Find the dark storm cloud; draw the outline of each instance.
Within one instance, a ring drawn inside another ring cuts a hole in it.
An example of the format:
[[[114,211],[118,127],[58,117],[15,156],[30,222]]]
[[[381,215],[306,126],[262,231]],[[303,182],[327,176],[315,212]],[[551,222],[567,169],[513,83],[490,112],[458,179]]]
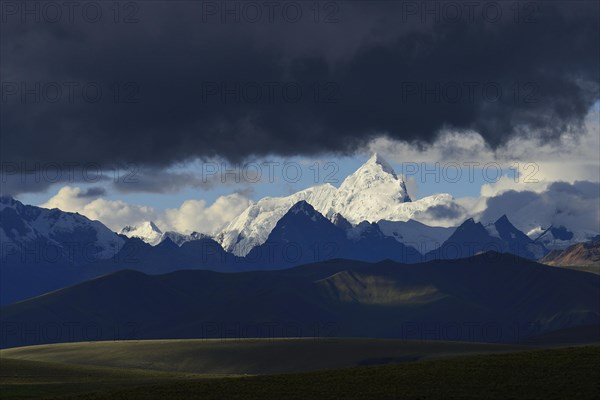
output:
[[[157,167],[147,168],[149,167],[141,168],[137,166],[132,166],[122,174],[122,179],[119,179],[114,182],[114,188],[122,193],[144,192],[151,193],[175,193],[186,187],[202,189],[210,189],[217,185],[243,183],[247,182],[245,175],[234,167],[230,167],[230,174],[220,173],[221,164],[215,163],[208,163],[201,166],[200,171],[192,172],[187,171],[183,172],[179,172],[167,171]]]
[[[98,197],[103,196],[106,194],[106,189],[101,187],[91,187],[79,193],[75,197],[82,198],[94,198]]]
[[[586,181],[576,181],[575,183],[571,184],[564,182],[554,182],[549,186],[548,190],[553,192],[560,193],[568,194],[578,196],[584,199],[589,199],[600,198],[600,187],[597,183]]]
[[[453,219],[459,217],[460,215],[464,215],[465,209],[456,204],[449,205],[438,205],[427,208],[427,213],[432,217],[438,219]]]
[[[379,134],[413,142],[431,142],[441,128],[476,129],[493,147],[516,135],[540,134],[551,139],[566,130],[577,130],[591,105],[598,99],[599,42],[598,3],[532,2],[537,9],[522,11],[517,22],[510,4],[501,1],[502,17],[494,19],[481,13],[487,1],[475,7],[473,17],[454,22],[441,11],[430,17],[407,11],[412,2],[352,2],[338,2],[333,20],[315,22],[306,2],[301,2],[304,17],[296,23],[276,17],[274,22],[222,21],[206,14],[205,2],[140,2],[134,23],[103,21],[94,24],[76,17],[74,23],[23,22],[19,17],[4,12],[1,41],[2,105],[1,116],[1,157],[6,166],[24,160],[30,164],[91,162],[103,165],[130,163],[160,168],[189,158],[219,156],[238,161],[253,155],[282,154],[349,153]],[[103,14],[113,17],[108,7]]]
[[[540,193],[529,191],[507,191],[487,199],[486,208],[479,218],[483,221],[494,221],[504,214],[517,226],[523,221],[534,221],[546,228],[552,225],[556,227],[563,226],[585,230],[595,234],[600,233],[600,210],[598,206],[600,199],[600,182],[577,181],[573,183],[557,182],[549,185],[547,189]],[[532,228],[525,226],[521,229]]]
[[[43,192],[55,185],[78,185],[82,184],[95,185],[106,185],[112,182],[116,183],[123,179],[118,173],[116,169],[106,168],[97,163],[88,163],[50,162],[44,163],[34,162],[30,160],[21,160],[17,162],[6,160],[3,154],[0,166],[0,186],[2,195],[8,195],[15,196],[22,193]],[[106,194],[99,191],[104,190],[101,186],[95,186],[82,194],[87,197]],[[4,138],[0,137],[2,143],[4,147]]]

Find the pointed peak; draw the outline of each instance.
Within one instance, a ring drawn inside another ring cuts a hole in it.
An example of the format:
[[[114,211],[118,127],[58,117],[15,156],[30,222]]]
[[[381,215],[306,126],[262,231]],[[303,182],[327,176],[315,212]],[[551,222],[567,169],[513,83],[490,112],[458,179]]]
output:
[[[509,220],[505,213],[501,217],[496,220],[494,224],[501,224],[499,223],[505,224],[509,223],[508,224],[512,225]]]
[[[161,229],[152,221],[147,221],[141,226],[146,227],[147,227],[153,231],[157,232],[158,233],[162,233]]]
[[[461,226],[465,226],[474,225],[476,224],[473,218],[468,218],[468,219],[464,221],[461,225]]]
[[[379,153],[375,152],[371,155],[371,156],[367,162],[368,163],[377,163],[379,161],[380,157]]]
[[[500,229],[518,230],[510,221],[506,215],[507,214],[504,214],[494,222],[494,226]]]
[[[309,203],[304,200],[302,200],[293,205],[290,209],[289,212],[296,214],[301,212],[305,214],[312,214],[316,213],[315,209]]]
[[[292,206],[280,221],[284,220],[289,221],[290,217],[292,221],[309,220],[313,222],[326,222],[330,224],[332,223],[319,212],[309,203],[303,200],[298,202]]]
[[[150,221],[150,227],[154,230],[158,232],[161,232],[162,233],[161,229],[152,221]]]
[[[352,224],[341,214],[340,213],[336,213],[332,216],[331,220],[334,225],[345,230],[348,230],[352,228]]]
[[[164,248],[174,248],[179,247],[170,237],[166,236],[161,241],[157,246],[157,247]]]
[[[395,172],[393,168],[379,153],[375,152],[364,165],[379,165],[383,170],[384,171],[393,175],[396,176]]]

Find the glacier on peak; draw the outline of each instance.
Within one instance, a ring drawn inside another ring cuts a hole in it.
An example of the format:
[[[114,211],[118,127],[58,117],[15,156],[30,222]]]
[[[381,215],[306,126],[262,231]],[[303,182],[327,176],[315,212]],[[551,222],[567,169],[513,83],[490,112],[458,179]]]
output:
[[[25,248],[33,243],[40,243],[60,249],[65,249],[69,261],[77,261],[93,259],[103,259],[113,257],[122,247],[124,240],[117,235],[99,221],[90,219],[78,213],[65,212],[55,208],[50,209],[23,204],[19,201],[8,196],[0,196],[0,240],[3,245],[12,245]]]
[[[266,197],[252,204],[237,217],[232,220],[216,238],[226,251],[230,251],[239,256],[244,256],[254,247],[264,243],[276,224],[287,212],[292,206],[301,201],[306,201],[324,216],[329,208],[331,200],[337,189],[331,183],[308,188],[285,197]]]
[[[133,237],[138,238],[151,245],[156,245],[161,242],[163,237],[163,233],[161,229],[152,221],[146,221],[141,224],[137,226],[126,226],[118,233],[131,238]]]
[[[338,188],[330,184],[325,184],[308,188],[285,197],[266,197],[252,204],[237,217],[230,222],[216,238],[226,251],[230,251],[239,256],[244,256],[254,247],[264,243],[278,221],[295,204],[301,201],[306,201],[317,211],[332,221],[340,215],[351,224],[356,225],[363,221],[376,222],[381,220],[394,221],[405,221],[415,219],[432,207],[450,205],[454,200],[450,194],[439,194],[412,201],[409,195],[404,181],[382,157],[375,153],[372,157],[352,174],[347,177]]]

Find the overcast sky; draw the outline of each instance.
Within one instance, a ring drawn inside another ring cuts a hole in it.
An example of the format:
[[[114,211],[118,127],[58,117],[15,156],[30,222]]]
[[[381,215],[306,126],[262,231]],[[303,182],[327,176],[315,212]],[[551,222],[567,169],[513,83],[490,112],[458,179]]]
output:
[[[31,2],[1,2],[0,46],[2,194],[13,195],[27,203],[83,212],[108,224],[112,228],[154,217],[177,229],[190,229],[180,224],[187,212],[199,216],[194,223],[205,230],[214,229],[253,201],[267,195],[283,196],[317,183],[337,184],[377,150],[405,175],[412,198],[448,191],[471,209],[480,197],[494,198],[509,190],[542,193],[566,188],[551,184],[563,181],[582,198],[598,198],[600,134],[598,130],[600,35],[598,2],[429,2],[395,1],[271,2],[156,1],[83,3],[72,6],[57,3]],[[598,221],[597,208],[588,228]]]

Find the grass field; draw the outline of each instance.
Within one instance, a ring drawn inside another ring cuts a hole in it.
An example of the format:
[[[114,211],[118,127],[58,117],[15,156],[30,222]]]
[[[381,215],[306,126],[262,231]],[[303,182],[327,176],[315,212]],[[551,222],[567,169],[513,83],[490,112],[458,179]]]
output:
[[[249,374],[254,375],[263,374],[290,373],[390,363],[394,363],[469,354],[483,354],[528,349],[524,346],[434,341],[405,341],[401,340],[332,338],[322,339],[260,339],[160,340],[88,342],[42,345],[0,350],[0,357],[26,360],[80,365],[204,374]]]
[[[369,360],[375,362],[391,362],[392,364],[281,374],[256,375],[252,376],[181,372],[169,372],[152,369],[114,367],[72,364],[9,358],[6,351],[0,352],[0,398],[5,399],[61,398],[76,399],[218,399],[368,399],[372,398],[393,399],[399,398],[406,399],[488,398],[493,399],[518,398],[535,399],[596,398],[600,390],[600,346],[581,347],[505,352],[485,354],[458,355],[448,349],[438,358],[431,352],[417,361],[393,359]],[[499,350],[479,348],[479,354]],[[421,342],[422,350],[432,343]],[[43,354],[50,358],[47,348]]]
[[[160,382],[166,383],[179,381],[187,379],[199,379],[200,375],[173,373],[149,370],[84,366],[45,362],[0,358],[0,399],[33,399],[52,398],[66,395],[82,393],[101,393],[113,390],[151,385]]]

